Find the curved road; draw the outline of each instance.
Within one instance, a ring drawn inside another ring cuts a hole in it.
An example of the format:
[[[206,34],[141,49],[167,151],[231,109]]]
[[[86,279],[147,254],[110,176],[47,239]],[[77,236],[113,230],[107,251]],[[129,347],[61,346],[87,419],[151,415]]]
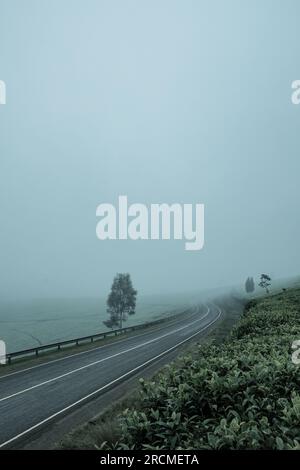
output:
[[[44,429],[51,422],[111,388],[172,351],[194,337],[205,333],[220,317],[222,313],[221,309],[213,304],[197,306],[189,316],[185,316],[177,320],[163,325],[156,329],[139,334],[108,344],[17,371],[0,377],[0,448],[12,447],[22,438],[39,429]]]

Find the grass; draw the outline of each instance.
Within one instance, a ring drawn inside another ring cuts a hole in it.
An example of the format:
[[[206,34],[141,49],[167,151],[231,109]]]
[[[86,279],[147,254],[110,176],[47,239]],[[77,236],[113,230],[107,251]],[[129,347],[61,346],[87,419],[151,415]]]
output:
[[[121,440],[121,429],[119,425],[119,416],[123,413],[124,409],[136,406],[138,410],[139,402],[139,394],[136,386],[131,392],[126,394],[122,399],[118,401],[113,405],[109,407],[100,415],[94,419],[76,428],[71,432],[67,434],[61,442],[57,444],[56,448],[65,449],[91,449],[100,448],[105,443],[110,443],[112,444]]]
[[[300,339],[300,288],[253,300],[246,306],[243,316],[225,341],[220,337],[208,344],[198,344],[150,380],[140,380],[140,390],[98,419],[94,423],[76,430],[61,446],[70,448],[95,447],[107,449],[181,450],[200,449],[300,449],[300,368],[291,361],[291,345],[294,340]]]

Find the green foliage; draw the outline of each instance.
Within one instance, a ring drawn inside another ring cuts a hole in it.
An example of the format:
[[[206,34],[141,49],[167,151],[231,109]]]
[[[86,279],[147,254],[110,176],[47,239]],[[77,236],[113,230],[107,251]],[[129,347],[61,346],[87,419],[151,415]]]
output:
[[[300,290],[291,290],[288,295],[277,295],[252,303],[227,341],[221,345],[197,346],[196,355],[183,357],[179,365],[171,365],[164,369],[155,381],[146,382],[141,380],[139,411],[132,408],[125,411],[120,419],[122,435],[117,445],[118,449],[175,449],[179,450],[200,449],[300,449],[300,369],[291,362],[291,345],[294,339],[300,339]]]
[[[269,287],[271,284],[271,277],[269,275],[265,274],[261,274],[260,281],[258,285],[262,288],[265,289],[267,294],[269,293]]]

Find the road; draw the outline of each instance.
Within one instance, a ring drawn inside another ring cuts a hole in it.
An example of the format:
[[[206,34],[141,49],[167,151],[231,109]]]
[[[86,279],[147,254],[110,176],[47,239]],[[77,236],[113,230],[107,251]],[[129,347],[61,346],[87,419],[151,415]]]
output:
[[[42,432],[51,423],[88,401],[100,395],[149,365],[175,350],[186,342],[208,332],[210,326],[217,322],[222,314],[221,309],[214,304],[196,306],[189,315],[166,323],[154,330],[148,331],[108,344],[85,351],[13,372],[0,377],[0,448],[14,448],[18,441],[37,431]]]

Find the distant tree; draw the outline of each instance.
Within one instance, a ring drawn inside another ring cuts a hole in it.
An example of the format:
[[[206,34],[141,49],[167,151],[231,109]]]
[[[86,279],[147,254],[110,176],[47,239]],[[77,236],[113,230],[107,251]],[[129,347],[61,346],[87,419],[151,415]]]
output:
[[[266,292],[268,295],[269,291],[269,287],[271,284],[271,277],[269,275],[265,274],[261,274],[259,285],[261,288],[266,289]]]
[[[110,293],[107,300],[107,311],[110,316],[110,318],[102,323],[111,328],[117,326],[122,329],[124,319],[127,320],[127,315],[131,315],[135,314],[136,300],[137,291],[133,287],[131,279],[130,274],[126,273],[118,273],[114,278]]]
[[[248,277],[245,283],[245,289],[247,293],[250,293],[254,291],[255,289],[255,284],[253,278],[254,277]]]

